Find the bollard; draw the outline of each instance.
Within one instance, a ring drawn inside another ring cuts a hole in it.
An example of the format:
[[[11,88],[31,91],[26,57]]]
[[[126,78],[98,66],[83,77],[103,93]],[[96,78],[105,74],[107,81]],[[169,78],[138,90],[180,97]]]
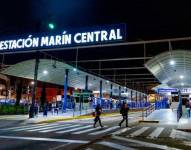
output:
[[[87,105],[86,107],[86,115],[87,113]]]
[[[146,109],[146,118],[147,116],[147,107]]]
[[[73,108],[73,119],[75,114],[74,113],[75,113],[75,109]]]

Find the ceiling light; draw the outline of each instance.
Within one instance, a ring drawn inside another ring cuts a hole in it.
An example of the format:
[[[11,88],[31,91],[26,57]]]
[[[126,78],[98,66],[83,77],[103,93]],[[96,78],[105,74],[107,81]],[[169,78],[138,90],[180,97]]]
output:
[[[175,63],[174,59],[173,61],[172,59],[170,62],[170,65],[174,65]]]
[[[31,81],[31,85],[34,85],[34,81]]]
[[[44,69],[43,74],[47,75],[49,73],[47,72],[49,71],[45,70]]]
[[[107,83],[109,83],[108,79],[106,82]]]
[[[181,86],[184,86],[184,83],[181,83]]]
[[[182,75],[179,76],[181,80],[182,79],[185,77]]]
[[[72,68],[74,69],[72,70],[76,72],[78,70],[76,68]]]

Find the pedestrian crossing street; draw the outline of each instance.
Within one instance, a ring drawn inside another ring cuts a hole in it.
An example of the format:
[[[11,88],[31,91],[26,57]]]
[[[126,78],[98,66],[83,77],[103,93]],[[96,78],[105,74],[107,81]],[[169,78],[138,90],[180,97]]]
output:
[[[115,126],[111,127],[105,126],[103,128],[99,127],[93,128],[93,125],[91,124],[72,124],[68,123],[64,124],[52,123],[50,124],[27,125],[23,126],[15,127],[0,129],[1,130],[13,132],[28,132],[28,133],[32,132],[47,133],[64,134],[73,134],[75,135],[86,134],[94,136],[97,135],[105,134],[116,131],[116,130],[120,128],[119,126]]]
[[[166,137],[175,138],[176,134],[176,130],[172,128],[156,126],[155,127],[149,126],[137,126],[130,128],[121,128],[118,126],[104,126],[102,129],[101,127],[93,128],[93,125],[91,124],[76,124],[68,123],[62,124],[56,123],[52,123],[50,124],[27,125],[23,126],[15,127],[0,129],[1,130],[13,132],[33,132],[46,133],[65,134],[72,134],[74,135],[87,134],[91,136],[104,135],[108,134],[117,135],[123,134],[123,136],[130,137],[144,137],[153,139],[158,138]]]

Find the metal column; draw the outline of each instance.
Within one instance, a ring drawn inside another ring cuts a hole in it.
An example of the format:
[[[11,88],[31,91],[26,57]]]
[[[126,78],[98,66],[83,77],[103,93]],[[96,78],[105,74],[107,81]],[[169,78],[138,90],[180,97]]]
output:
[[[133,101],[133,94],[132,96],[133,92],[132,89],[130,93],[131,95],[131,101]]]
[[[100,98],[102,98],[102,80],[100,80]]]
[[[137,104],[137,90],[136,92],[136,106]]]
[[[88,75],[86,75],[85,84],[85,92],[89,91],[88,90]]]
[[[67,96],[68,82],[68,75],[69,69],[65,69],[65,75],[64,79],[65,77],[64,84],[64,99],[62,103],[63,104],[62,107],[62,112],[66,112],[67,104]]]
[[[113,86],[111,83],[110,90],[110,98],[112,98],[112,94]]]
[[[119,99],[121,99],[121,86],[119,86]]]
[[[36,51],[35,65],[34,76],[34,83],[32,93],[32,103],[29,113],[29,118],[33,118],[34,116],[34,108],[35,100],[36,96],[35,98],[36,94],[35,96],[36,92],[37,82],[38,74],[39,60],[39,53],[40,52]]]

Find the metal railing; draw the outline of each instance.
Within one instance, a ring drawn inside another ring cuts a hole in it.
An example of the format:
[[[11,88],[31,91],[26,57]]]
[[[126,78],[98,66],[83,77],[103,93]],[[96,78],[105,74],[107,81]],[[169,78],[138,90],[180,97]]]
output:
[[[149,106],[142,109],[142,118],[144,121],[144,118],[149,116],[151,113],[155,111],[155,103],[154,103],[150,105]]]

